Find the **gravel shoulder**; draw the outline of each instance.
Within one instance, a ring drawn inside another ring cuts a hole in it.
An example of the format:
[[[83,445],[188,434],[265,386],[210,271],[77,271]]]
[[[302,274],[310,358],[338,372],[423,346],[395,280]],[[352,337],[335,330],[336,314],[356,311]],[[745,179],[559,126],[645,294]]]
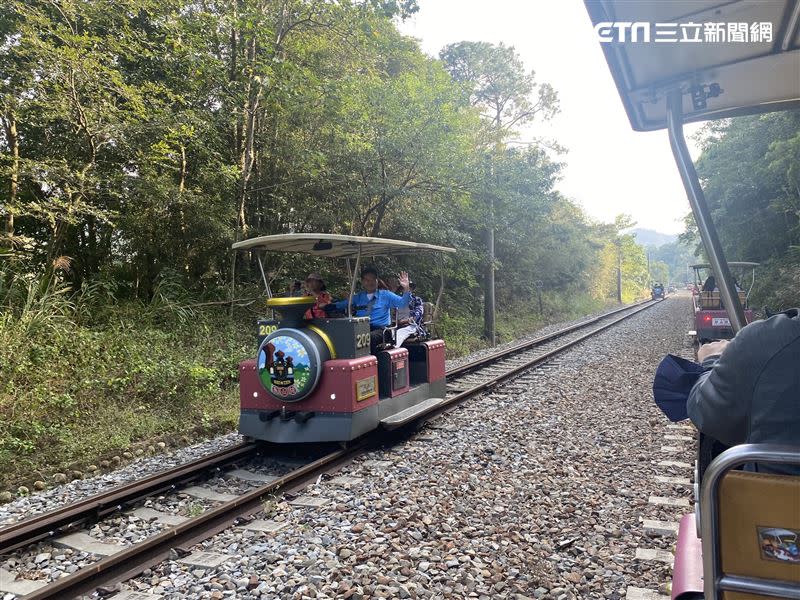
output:
[[[290,497],[267,503],[259,518],[288,524],[276,533],[262,533],[233,528],[196,547],[222,556],[223,564],[205,570],[170,560],[129,583],[133,589],[160,594],[165,598],[418,598],[623,598],[630,586],[657,590],[670,580],[669,564],[636,558],[638,548],[669,550],[674,540],[651,537],[644,532],[643,519],[676,521],[688,508],[653,505],[650,496],[689,498],[689,486],[657,483],[656,475],[690,476],[686,471],[671,472],[657,462],[667,459],[692,462],[694,449],[688,429],[678,450],[664,450],[666,436],[674,431],[652,401],[651,386],[656,365],[667,352],[689,355],[689,301],[678,296],[645,311],[562,355],[555,365],[531,373],[432,422],[422,433],[399,445],[374,452],[345,467],[339,477],[321,481],[304,491],[324,505],[314,508],[293,504]]]
[[[101,475],[78,480],[46,490],[18,498],[6,504],[0,505],[0,526],[31,517],[60,507],[87,497],[145,477],[192,461],[212,453],[217,452],[241,442],[243,438],[237,433],[226,434],[189,447],[162,454],[136,459],[124,467]]]

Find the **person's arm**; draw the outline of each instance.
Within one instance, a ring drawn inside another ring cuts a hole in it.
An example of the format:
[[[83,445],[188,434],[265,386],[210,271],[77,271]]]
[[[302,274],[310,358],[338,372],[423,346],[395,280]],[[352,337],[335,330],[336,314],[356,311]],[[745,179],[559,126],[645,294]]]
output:
[[[715,343],[702,346],[697,355],[704,366],[713,366],[712,370],[702,375],[692,389],[687,402],[687,408],[690,419],[700,431],[729,446],[744,443],[748,436],[749,420],[755,384],[766,360],[759,352],[763,349],[760,328],[745,327],[728,345]]]
[[[407,289],[401,297],[396,294],[387,290],[385,292],[388,304],[390,308],[397,308],[408,307],[410,300],[410,293]]]

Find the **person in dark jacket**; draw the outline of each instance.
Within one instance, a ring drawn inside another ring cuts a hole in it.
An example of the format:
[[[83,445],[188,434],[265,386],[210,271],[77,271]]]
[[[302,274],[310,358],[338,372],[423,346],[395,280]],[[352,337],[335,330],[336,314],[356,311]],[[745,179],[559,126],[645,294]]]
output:
[[[730,341],[723,340],[703,345],[698,352],[698,360],[706,367],[713,367],[710,371],[703,374],[691,390],[687,405],[689,417],[701,432],[728,446],[749,443],[785,444],[800,447],[800,319],[797,308],[747,325]],[[774,465],[768,471],[800,475],[800,469],[790,466]]]

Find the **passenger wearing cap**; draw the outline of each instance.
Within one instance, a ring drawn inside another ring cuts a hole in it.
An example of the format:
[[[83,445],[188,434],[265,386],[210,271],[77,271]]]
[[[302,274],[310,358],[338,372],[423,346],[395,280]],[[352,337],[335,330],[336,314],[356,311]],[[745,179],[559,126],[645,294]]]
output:
[[[377,270],[373,267],[365,267],[361,273],[361,285],[363,289],[352,297],[352,303],[356,317],[368,316],[370,320],[370,347],[373,354],[383,342],[383,329],[390,325],[390,312],[392,308],[398,308],[407,307],[411,298],[408,290],[409,284],[408,274],[404,272],[399,273],[399,285],[403,292],[402,296],[386,289],[379,289],[378,283],[379,279]],[[333,309],[341,311],[346,310],[349,300],[345,299],[328,306],[328,310]]]
[[[310,273],[307,277],[305,283],[306,291],[306,295],[315,297],[316,301],[314,305],[305,312],[305,319],[320,318],[325,318],[326,314],[323,307],[331,303],[332,299],[326,288],[324,281],[318,273]]]

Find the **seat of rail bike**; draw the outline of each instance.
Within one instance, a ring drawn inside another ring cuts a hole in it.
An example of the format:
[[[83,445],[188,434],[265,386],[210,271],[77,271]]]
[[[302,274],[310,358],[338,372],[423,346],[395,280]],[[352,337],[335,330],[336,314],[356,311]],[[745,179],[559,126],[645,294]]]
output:
[[[800,598],[800,477],[730,470],[737,465],[727,467],[721,475],[714,475],[716,459],[709,468],[710,478],[704,479],[702,497],[706,503],[710,498],[714,511],[701,503],[699,511],[704,540],[698,538],[694,514],[686,515],[681,521],[676,551],[672,591],[672,600],[689,600],[697,598],[720,600],[768,600],[772,598]],[[737,446],[719,457],[741,448],[769,448],[763,445]],[[795,455],[796,464],[800,464],[800,447],[789,450]],[[708,594],[713,586],[713,595]]]
[[[727,576],[748,579],[771,580],[795,584],[797,597],[800,597],[800,519],[800,477],[736,471],[731,471],[725,475],[720,485],[719,516],[719,543],[722,572]],[[770,596],[729,591],[725,591],[722,598],[726,600],[767,600]]]
[[[406,338],[404,345],[426,341],[433,337],[433,333],[434,321],[433,317],[434,311],[434,304],[430,302],[423,302],[423,319],[422,324],[427,334],[425,335],[417,333]],[[393,309],[392,314],[392,322],[388,327],[384,328],[384,347],[395,347],[396,333],[399,326],[397,319],[397,309]]]
[[[699,294],[699,304],[701,309],[706,309],[710,310],[717,309],[723,309],[723,307],[719,291],[701,291]],[[738,295],[742,306],[746,306],[746,293],[743,291],[738,291]]]

